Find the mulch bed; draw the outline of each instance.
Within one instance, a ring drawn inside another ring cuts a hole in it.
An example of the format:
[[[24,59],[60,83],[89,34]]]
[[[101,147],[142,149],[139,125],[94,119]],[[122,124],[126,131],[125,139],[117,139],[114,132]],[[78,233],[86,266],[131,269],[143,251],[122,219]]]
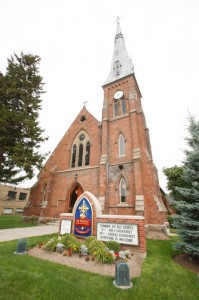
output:
[[[173,258],[175,262],[186,268],[191,271],[195,273],[198,273],[199,275],[199,261],[194,260],[190,260],[190,257],[189,256],[185,254],[181,254],[181,255],[176,256]]]

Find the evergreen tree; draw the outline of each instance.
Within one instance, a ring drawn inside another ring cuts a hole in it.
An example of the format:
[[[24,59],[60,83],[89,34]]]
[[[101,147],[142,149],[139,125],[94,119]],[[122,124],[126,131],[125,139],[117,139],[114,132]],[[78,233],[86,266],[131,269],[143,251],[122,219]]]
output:
[[[39,154],[38,150],[41,146],[41,143],[45,141],[47,138],[42,137],[43,131],[39,126],[38,122],[39,110],[41,110],[41,94],[44,93],[43,88],[42,78],[39,74],[38,68],[40,61],[40,57],[22,53],[19,56],[15,54],[8,61],[8,66],[5,75],[0,72],[0,182],[19,182],[26,178],[31,179],[34,175],[34,167],[41,168],[44,159],[46,155]]]
[[[186,140],[189,147],[188,150],[185,150],[185,161],[183,165],[183,178],[189,187],[178,187],[177,190],[181,196],[181,200],[176,202],[177,213],[174,220],[174,223],[178,230],[178,232],[182,240],[174,245],[176,249],[181,250],[191,256],[199,259],[199,122],[192,117],[190,117],[188,130],[189,132],[189,136]]]

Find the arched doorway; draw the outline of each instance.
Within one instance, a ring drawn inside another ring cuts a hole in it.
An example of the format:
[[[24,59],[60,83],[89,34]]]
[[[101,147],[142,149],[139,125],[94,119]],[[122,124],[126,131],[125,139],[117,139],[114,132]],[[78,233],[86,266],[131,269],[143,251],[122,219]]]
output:
[[[84,192],[82,186],[80,184],[76,183],[75,186],[73,186],[70,193],[69,206],[69,211],[67,212],[71,213],[73,211],[73,207],[74,207],[76,201],[80,195]]]

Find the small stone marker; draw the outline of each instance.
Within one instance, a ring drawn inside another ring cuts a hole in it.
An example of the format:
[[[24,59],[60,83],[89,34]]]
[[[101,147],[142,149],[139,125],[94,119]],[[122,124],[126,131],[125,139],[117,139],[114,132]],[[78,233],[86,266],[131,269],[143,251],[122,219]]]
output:
[[[116,287],[124,289],[130,288],[132,287],[132,283],[130,281],[130,275],[129,268],[128,264],[124,262],[118,261],[115,265],[115,280],[113,282]]]
[[[25,238],[21,238],[23,239],[19,239],[19,240],[16,251],[15,250],[14,254],[22,254],[20,255],[25,254],[27,253],[26,248],[27,250],[27,239]]]

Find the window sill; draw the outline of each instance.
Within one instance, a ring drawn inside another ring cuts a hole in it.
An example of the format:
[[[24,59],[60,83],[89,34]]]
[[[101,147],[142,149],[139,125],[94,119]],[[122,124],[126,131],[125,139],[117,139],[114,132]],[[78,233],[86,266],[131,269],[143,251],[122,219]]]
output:
[[[2,201],[8,201],[8,202],[12,201],[16,201],[16,199],[5,199]]]
[[[127,113],[122,115],[117,116],[113,116],[112,120],[110,121],[114,121],[125,117],[128,117],[130,115]]]

